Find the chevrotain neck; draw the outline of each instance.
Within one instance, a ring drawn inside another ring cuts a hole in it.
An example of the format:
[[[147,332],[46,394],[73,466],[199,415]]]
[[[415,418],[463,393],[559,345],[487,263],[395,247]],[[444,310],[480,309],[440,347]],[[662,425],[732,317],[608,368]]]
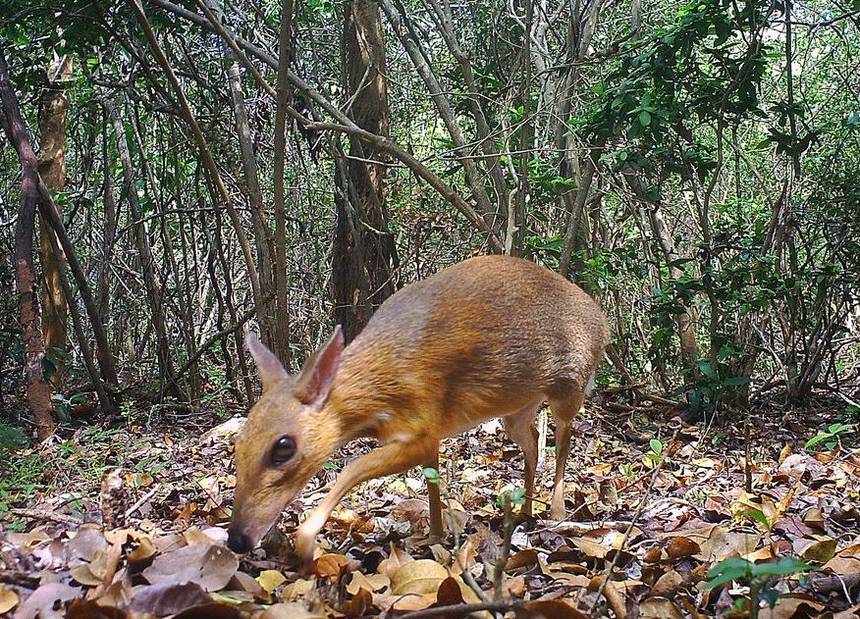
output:
[[[350,438],[371,435],[378,418],[378,414],[383,411],[401,411],[408,404],[409,396],[400,376],[400,366],[386,345],[377,341],[371,342],[354,341],[346,349],[325,408],[330,410],[338,419],[341,426]]]

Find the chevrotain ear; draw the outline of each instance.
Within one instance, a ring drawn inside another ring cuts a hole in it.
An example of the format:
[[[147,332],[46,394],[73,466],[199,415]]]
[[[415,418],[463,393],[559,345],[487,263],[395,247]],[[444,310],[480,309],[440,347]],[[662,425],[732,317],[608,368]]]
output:
[[[247,332],[245,339],[245,343],[246,347],[253,357],[259,373],[264,391],[270,389],[288,377],[288,373],[279,360],[266,346],[261,343],[255,333]]]
[[[323,403],[328,395],[340,364],[344,345],[344,338],[341,327],[337,325],[329,340],[323,346],[307,359],[295,385],[293,393],[298,400],[307,405],[319,405]]]

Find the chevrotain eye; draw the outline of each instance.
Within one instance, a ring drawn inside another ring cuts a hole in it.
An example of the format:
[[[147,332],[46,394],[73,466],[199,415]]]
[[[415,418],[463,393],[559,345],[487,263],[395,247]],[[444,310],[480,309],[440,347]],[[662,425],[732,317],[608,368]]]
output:
[[[271,451],[270,458],[273,465],[281,465],[287,462],[293,458],[296,452],[296,442],[290,435],[284,435],[275,441]]]

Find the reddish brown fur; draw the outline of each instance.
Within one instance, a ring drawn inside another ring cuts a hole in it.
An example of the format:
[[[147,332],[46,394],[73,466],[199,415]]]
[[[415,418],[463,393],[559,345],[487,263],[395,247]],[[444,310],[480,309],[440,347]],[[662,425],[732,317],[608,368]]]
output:
[[[394,447],[370,453],[343,473],[331,495],[300,530],[299,547],[306,556],[312,549],[312,539],[342,495],[356,482],[434,460],[439,439],[459,433],[493,417],[504,417],[508,429],[526,453],[527,479],[534,474],[531,420],[541,401],[550,401],[568,444],[559,458],[568,456],[570,418],[579,410],[588,381],[596,369],[609,338],[608,324],[598,304],[580,289],[554,272],[522,259],[487,255],[466,260],[401,290],[382,305],[359,336],[343,352],[330,390],[319,405],[303,405],[293,395],[293,379],[277,374],[269,383],[263,374],[264,394],[252,411],[235,449],[238,480],[234,521],[255,543],[286,505],[340,445],[358,436],[373,436]],[[284,434],[295,435],[298,448],[297,461],[282,469],[271,469],[266,460],[271,444]],[[552,502],[555,515],[562,506],[563,461],[557,471],[557,501]]]

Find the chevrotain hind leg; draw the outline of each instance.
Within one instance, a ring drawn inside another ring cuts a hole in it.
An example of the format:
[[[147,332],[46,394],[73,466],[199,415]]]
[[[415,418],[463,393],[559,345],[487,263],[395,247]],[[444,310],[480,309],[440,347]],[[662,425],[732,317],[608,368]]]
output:
[[[534,424],[535,414],[541,403],[531,404],[515,413],[502,417],[504,427],[508,435],[521,449],[523,453],[525,469],[524,474],[524,481],[526,496],[521,514],[532,515],[532,499],[534,495],[535,479],[538,451],[538,434]]]
[[[349,464],[338,477],[335,484],[320,504],[298,529],[295,540],[296,552],[306,567],[312,559],[315,539],[333,510],[348,491],[361,482],[399,472],[428,461],[438,454],[438,440],[416,439],[410,441],[388,443],[360,457]]]
[[[584,400],[584,394],[580,392],[568,398],[550,401],[550,407],[556,422],[555,439],[556,465],[551,506],[551,519],[556,520],[564,520],[566,515],[564,501],[564,475],[566,464],[571,448],[571,421],[581,408]]]
[[[442,541],[443,535],[443,525],[441,501],[440,490],[440,482],[436,481],[432,481],[428,478],[426,480],[428,492],[430,523],[430,539],[431,543],[438,543]],[[423,467],[430,467],[435,469],[441,475],[441,471],[439,471],[439,445],[437,441],[434,453],[434,457],[423,463]]]

